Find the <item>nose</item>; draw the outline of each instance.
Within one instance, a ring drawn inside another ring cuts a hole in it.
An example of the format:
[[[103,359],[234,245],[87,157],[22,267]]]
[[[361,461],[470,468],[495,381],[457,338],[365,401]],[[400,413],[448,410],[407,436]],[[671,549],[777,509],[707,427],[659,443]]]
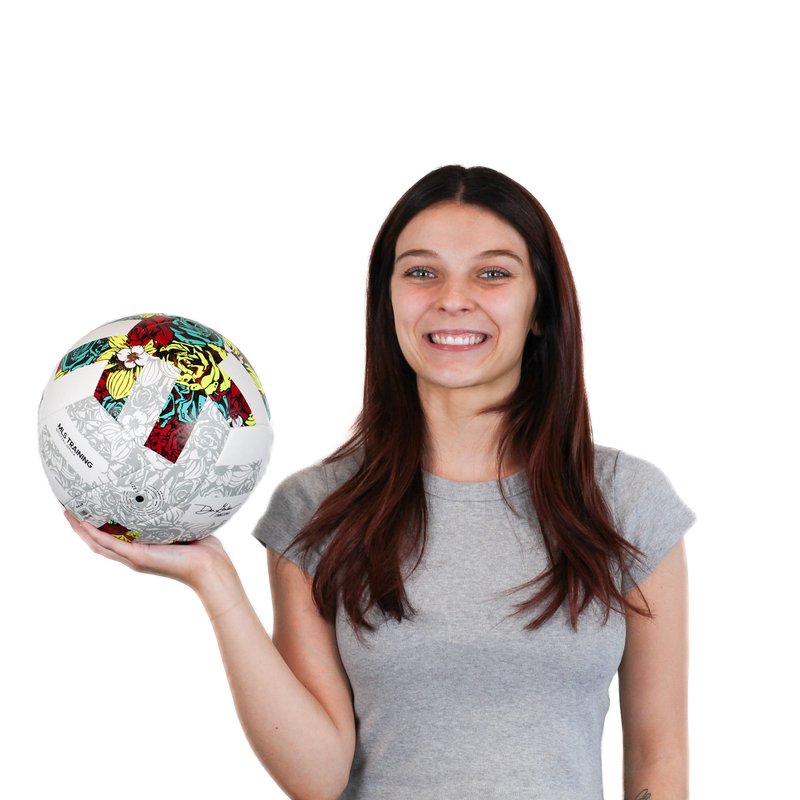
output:
[[[436,299],[437,303],[437,309],[443,311],[450,313],[457,313],[460,311],[467,311],[475,308],[475,301],[470,290],[468,282],[455,277],[450,277],[443,281]]]

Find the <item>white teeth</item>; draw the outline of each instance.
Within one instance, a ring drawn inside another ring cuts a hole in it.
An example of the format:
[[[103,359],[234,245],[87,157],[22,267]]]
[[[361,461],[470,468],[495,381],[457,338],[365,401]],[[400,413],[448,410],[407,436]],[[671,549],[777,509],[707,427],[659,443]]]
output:
[[[444,336],[431,333],[430,337],[433,342],[437,344],[456,345],[473,345],[484,341],[486,337],[485,335],[472,335],[460,336],[444,335]]]

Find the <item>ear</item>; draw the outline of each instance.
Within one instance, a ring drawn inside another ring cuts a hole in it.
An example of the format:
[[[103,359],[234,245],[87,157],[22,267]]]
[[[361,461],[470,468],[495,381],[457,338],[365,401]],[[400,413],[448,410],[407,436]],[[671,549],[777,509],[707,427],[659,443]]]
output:
[[[537,336],[541,336],[542,334],[540,323],[537,319],[531,326],[531,330],[533,334]]]

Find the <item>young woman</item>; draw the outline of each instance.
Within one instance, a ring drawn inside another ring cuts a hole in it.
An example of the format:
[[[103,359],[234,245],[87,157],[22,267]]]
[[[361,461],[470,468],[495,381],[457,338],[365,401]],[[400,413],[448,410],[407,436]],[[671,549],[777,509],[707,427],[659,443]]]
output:
[[[593,442],[582,372],[582,346],[577,296],[564,249],[546,211],[524,187],[491,168],[446,166],[426,175],[406,192],[386,218],[373,247],[369,268],[364,403],[350,439],[325,459],[288,477],[277,487],[254,533],[267,549],[274,613],[273,639],[265,633],[219,540],[214,535],[183,548],[129,543],[70,519],[91,548],[133,568],[178,579],[195,589],[212,621],[241,723],[256,754],[277,783],[294,799],[527,798],[602,799],[601,740],[610,682],[619,671],[626,799],[688,797],[687,649],[687,579],[683,535],[696,518],[660,470],[641,458]]]

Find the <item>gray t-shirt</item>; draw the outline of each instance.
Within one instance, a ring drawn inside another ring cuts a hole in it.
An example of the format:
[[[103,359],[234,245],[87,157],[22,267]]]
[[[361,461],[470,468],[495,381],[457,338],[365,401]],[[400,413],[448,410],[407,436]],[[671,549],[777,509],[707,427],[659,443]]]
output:
[[[577,633],[570,626],[566,604],[536,632],[522,630],[538,611],[506,618],[515,604],[532,596],[532,587],[504,597],[498,593],[532,580],[549,566],[542,537],[523,471],[502,479],[507,496],[524,518],[513,516],[504,504],[496,481],[463,483],[422,472],[430,516],[424,559],[404,585],[417,615],[400,623],[372,608],[366,618],[379,627],[375,633],[364,631],[366,645],[361,646],[340,603],[335,628],[339,651],[353,690],[357,740],[349,784],[339,800],[505,800],[513,798],[552,800],[602,800],[601,739],[609,703],[608,688],[618,668],[625,643],[625,616],[613,611],[603,626],[603,606],[596,600],[579,616]],[[619,531],[647,555],[647,566],[632,573],[640,583],[696,520],[695,514],[679,497],[664,474],[655,465],[616,449],[596,445],[595,472]],[[276,489],[252,535],[265,545],[281,553],[326,497],[356,470],[353,457],[329,466],[319,463],[288,476]],[[300,549],[291,548],[285,556],[302,567]],[[313,573],[324,550],[316,549],[307,568]]]

